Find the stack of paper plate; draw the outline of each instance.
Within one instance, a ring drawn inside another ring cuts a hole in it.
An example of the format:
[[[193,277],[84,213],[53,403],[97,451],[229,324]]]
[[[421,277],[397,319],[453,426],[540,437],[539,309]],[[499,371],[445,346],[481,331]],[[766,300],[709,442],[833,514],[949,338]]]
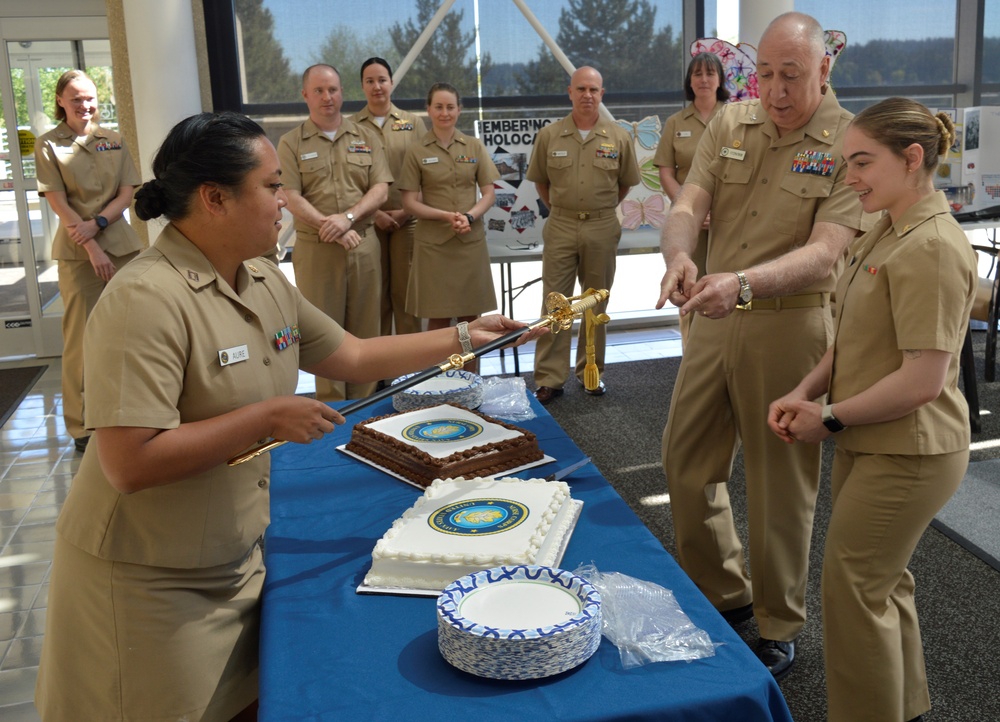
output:
[[[396,411],[403,412],[449,403],[471,409],[478,408],[482,403],[484,390],[482,377],[460,369],[452,369],[414,386],[396,393],[393,397],[393,405]],[[411,377],[413,374],[397,378],[392,382],[393,386]]]
[[[455,667],[482,677],[515,680],[542,678],[574,668],[589,659],[600,645],[602,622],[600,594],[588,581],[567,571],[543,566],[516,565],[493,568],[464,576],[446,587],[437,602],[439,648],[445,659]]]

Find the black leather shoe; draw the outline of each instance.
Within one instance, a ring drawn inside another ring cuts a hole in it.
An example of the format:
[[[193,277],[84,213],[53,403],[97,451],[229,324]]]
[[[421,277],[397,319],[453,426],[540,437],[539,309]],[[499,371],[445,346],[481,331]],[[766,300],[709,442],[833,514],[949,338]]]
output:
[[[86,436],[74,439],[74,446],[76,451],[82,453],[86,450],[88,444],[91,436]]]
[[[545,386],[540,386],[535,392],[535,397],[542,405],[546,405],[559,396],[563,395],[564,390]]]
[[[732,626],[734,626],[750,619],[753,615],[753,605],[751,603],[746,605],[732,609],[720,611],[721,616]]]
[[[590,390],[584,386],[584,391],[588,394],[594,396],[600,396],[605,394],[607,389],[605,384],[603,380],[600,380],[598,385],[596,389]]]
[[[781,679],[789,673],[794,662],[795,652],[795,640],[789,641],[782,641],[770,640],[761,638],[756,650],[756,655],[772,674],[776,681]]]

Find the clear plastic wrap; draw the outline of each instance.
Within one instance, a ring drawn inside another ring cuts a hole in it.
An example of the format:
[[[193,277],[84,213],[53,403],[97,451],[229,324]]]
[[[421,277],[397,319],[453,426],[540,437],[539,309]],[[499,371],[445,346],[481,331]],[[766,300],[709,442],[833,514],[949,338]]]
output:
[[[525,421],[537,417],[528,400],[526,385],[524,379],[520,377],[486,377],[483,381],[483,401],[477,410],[486,415],[514,421]]]
[[[707,633],[694,625],[680,607],[671,591],[659,585],[615,572],[599,572],[594,563],[579,566],[573,573],[587,579],[600,593],[602,601],[603,633],[619,650],[623,667],[629,669],[653,662],[691,660],[714,656],[716,647]]]

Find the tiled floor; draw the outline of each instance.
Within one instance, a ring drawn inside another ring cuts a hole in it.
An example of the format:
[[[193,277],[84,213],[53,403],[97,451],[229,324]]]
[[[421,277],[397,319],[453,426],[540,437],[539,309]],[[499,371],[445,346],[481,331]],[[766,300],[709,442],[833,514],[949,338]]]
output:
[[[32,702],[45,619],[48,574],[50,569],[56,518],[80,459],[66,433],[61,414],[60,359],[32,359],[28,361],[0,363],[0,367],[48,364],[48,369],[0,431],[0,718],[5,722],[39,721]],[[675,326],[648,330],[618,331],[608,333],[607,363],[680,355],[680,338]],[[497,351],[481,360],[480,374],[514,373],[513,353],[507,350],[502,360]],[[518,359],[521,374],[528,374],[533,367],[533,348],[530,344],[519,350]],[[314,390],[313,378],[307,374],[300,374],[299,392]]]

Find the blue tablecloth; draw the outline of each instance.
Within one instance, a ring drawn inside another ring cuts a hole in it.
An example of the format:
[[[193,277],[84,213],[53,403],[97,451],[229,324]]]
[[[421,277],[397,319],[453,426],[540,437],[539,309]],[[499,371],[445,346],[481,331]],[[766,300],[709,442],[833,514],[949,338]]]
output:
[[[714,720],[791,722],[789,711],[773,678],[591,463],[567,478],[574,496],[585,504],[561,565],[568,570],[591,560],[600,571],[623,573],[670,588],[691,620],[709,633],[718,646],[714,657],[695,661],[651,664],[624,671],[617,648],[604,638],[596,654],[584,665],[555,677],[525,682],[506,682],[479,678],[451,667],[438,652],[434,598],[358,595],[355,591],[369,567],[372,548],[394,520],[415,501],[421,491],[335,450],[349,438],[353,417],[335,433],[307,446],[288,444],[272,452],[271,522],[266,543],[267,580],[264,589],[261,638],[260,720],[275,722],[356,719],[418,720],[459,713],[479,719],[559,720]],[[549,474],[585,456],[546,412],[532,400],[539,418],[518,424],[537,434],[541,448],[557,461],[519,474],[529,478]],[[361,418],[393,412],[386,400],[357,414]]]

